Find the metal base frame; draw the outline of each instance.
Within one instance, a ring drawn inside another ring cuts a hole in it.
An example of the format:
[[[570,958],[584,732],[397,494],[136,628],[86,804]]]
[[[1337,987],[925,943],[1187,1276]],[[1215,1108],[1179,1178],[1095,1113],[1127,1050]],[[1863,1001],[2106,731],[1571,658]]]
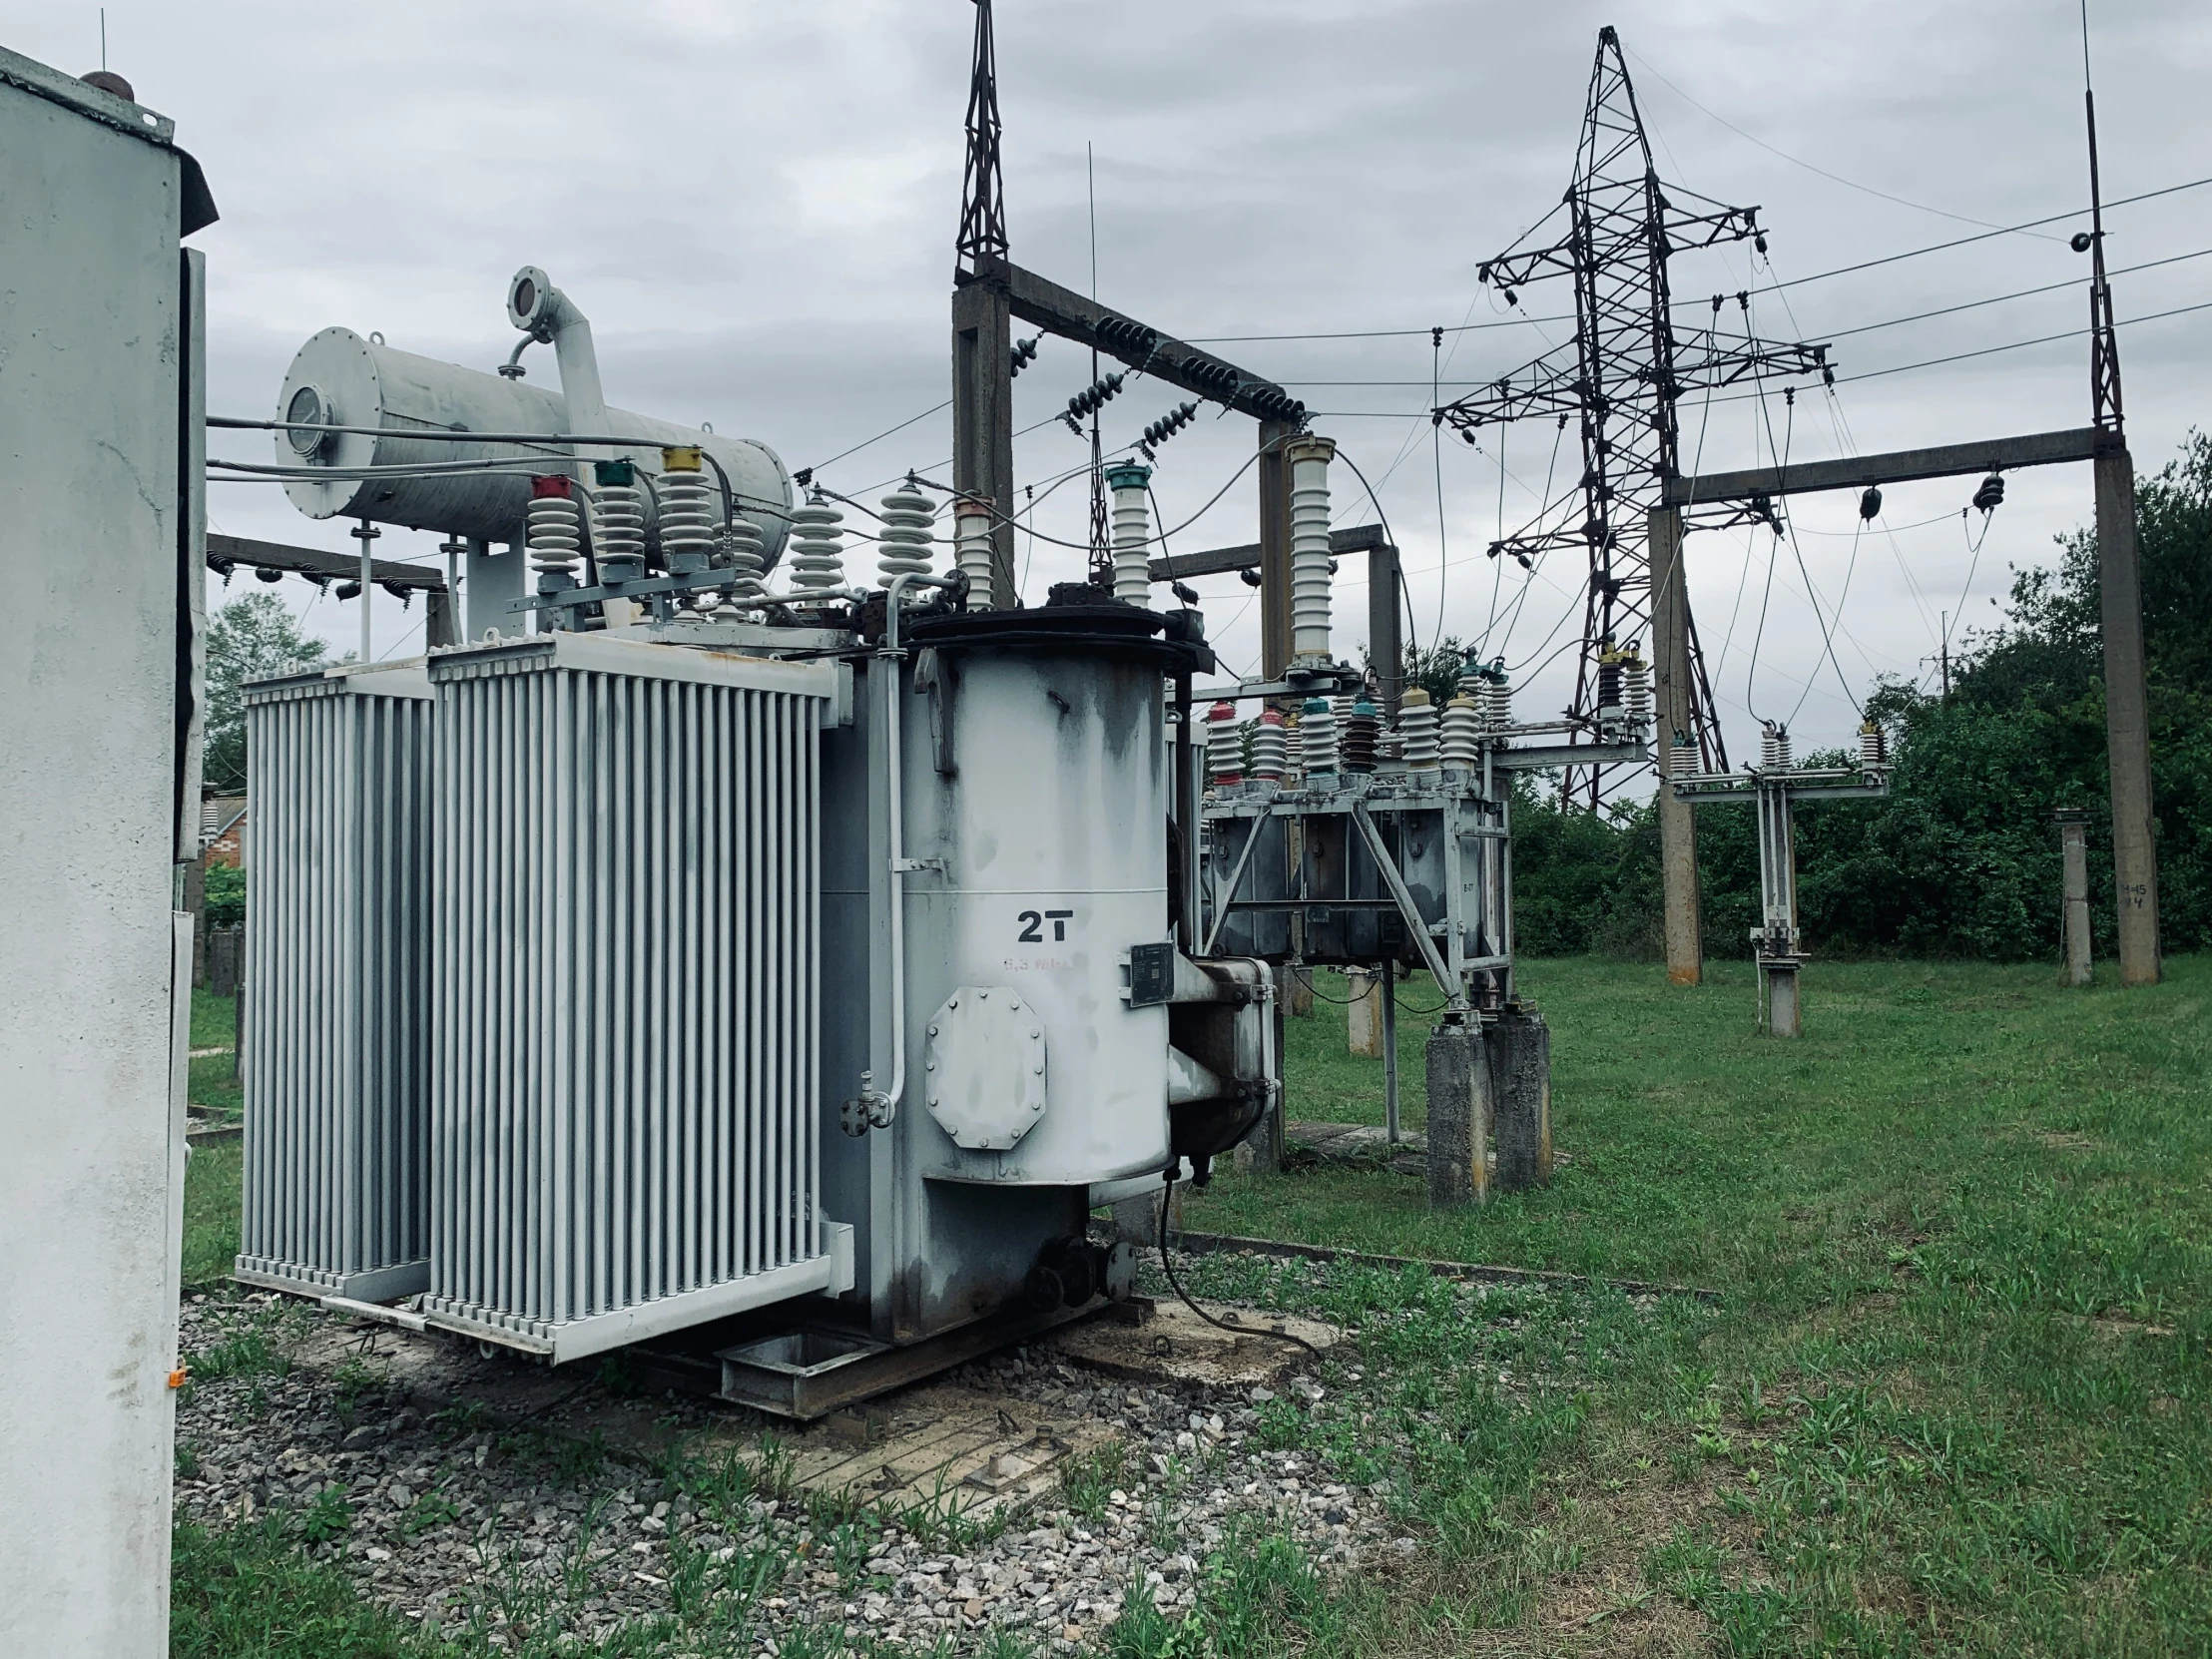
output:
[[[373,1303],[409,1297],[428,1290],[429,1264],[427,1257],[386,1267],[341,1273],[269,1258],[241,1256],[236,1259],[231,1277],[235,1282],[316,1300],[334,1296],[353,1301]]]
[[[632,1368],[658,1384],[800,1421],[811,1421],[881,1394],[923,1381],[1005,1347],[1026,1342],[1117,1305],[1100,1296],[1078,1307],[993,1316],[907,1345],[883,1345],[849,1332],[810,1326],[703,1354],[649,1345],[633,1348],[627,1357]]]

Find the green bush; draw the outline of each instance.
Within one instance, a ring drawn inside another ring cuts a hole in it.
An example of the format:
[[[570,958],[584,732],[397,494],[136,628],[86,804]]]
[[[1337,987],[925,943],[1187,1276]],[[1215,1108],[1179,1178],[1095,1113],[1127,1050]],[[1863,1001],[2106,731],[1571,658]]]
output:
[[[2006,618],[1955,668],[1947,700],[1890,681],[1869,696],[1867,710],[1891,735],[1896,766],[1887,800],[1814,805],[1796,815],[1800,918],[1814,947],[1826,955],[1901,953],[2013,960],[2057,954],[2060,849],[2051,814],[2061,807],[2088,812],[2092,914],[2100,948],[2109,949],[2114,925],[2097,572],[2093,538],[2079,531],[2063,538],[2057,568],[2015,571]],[[2177,461],[2137,485],[2162,939],[2172,952],[2212,945],[2212,634],[2202,623],[2212,612],[2212,438],[2194,433]],[[1613,806],[1602,816],[1564,811],[1531,788],[1515,805],[1516,940],[1521,951],[1649,954],[1658,943],[1660,889],[1655,817],[1647,806]],[[1699,812],[1699,857],[1707,946],[1714,955],[1740,953],[1760,914],[1755,815],[1748,808]]]
[[[211,863],[206,870],[205,893],[206,924],[210,927],[230,927],[242,924],[245,918],[247,891],[246,871],[238,866]]]

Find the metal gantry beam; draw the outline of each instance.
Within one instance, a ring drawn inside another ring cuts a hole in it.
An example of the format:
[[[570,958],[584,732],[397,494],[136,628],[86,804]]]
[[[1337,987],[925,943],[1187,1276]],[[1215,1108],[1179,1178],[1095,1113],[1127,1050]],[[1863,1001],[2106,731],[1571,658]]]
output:
[[[1003,258],[978,255],[972,272],[960,274],[962,285],[979,284],[1004,294],[1012,315],[1066,339],[1091,347],[1135,369],[1260,420],[1300,423],[1306,406],[1278,384],[1066,288]]]
[[[2111,434],[2089,427],[1821,461],[1669,478],[1663,484],[1662,505],[1676,507],[1865,487],[1935,478],[2088,460],[2118,443]]]
[[[224,566],[244,565],[307,576],[344,580],[358,579],[360,572],[359,555],[270,542],[211,531],[206,536],[208,563],[222,573]],[[371,579],[389,591],[418,591],[443,594],[447,586],[444,573],[432,567],[393,561],[372,560]]]
[[[1151,559],[1149,566],[1150,579],[1155,583],[1259,568],[1262,561],[1262,544],[1255,543]],[[1382,525],[1373,524],[1336,529],[1330,533],[1330,549],[1333,555],[1370,552],[1389,546]]]

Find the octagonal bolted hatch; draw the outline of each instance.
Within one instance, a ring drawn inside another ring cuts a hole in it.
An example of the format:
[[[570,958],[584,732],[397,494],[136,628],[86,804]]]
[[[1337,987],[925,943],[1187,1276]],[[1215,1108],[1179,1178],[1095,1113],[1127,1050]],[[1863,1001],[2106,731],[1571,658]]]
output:
[[[1000,1151],[1012,1148],[1040,1119],[1046,1108],[1046,1047],[1042,1017],[1011,988],[1002,986],[961,986],[948,997],[928,1022],[925,1055],[925,1102],[931,1115],[962,1149]]]

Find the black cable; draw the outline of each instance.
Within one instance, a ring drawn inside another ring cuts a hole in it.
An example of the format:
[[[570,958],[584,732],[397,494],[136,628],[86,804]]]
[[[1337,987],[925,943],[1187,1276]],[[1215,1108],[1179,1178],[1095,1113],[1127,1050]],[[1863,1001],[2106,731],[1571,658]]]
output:
[[[1639,55],[1623,47],[1623,53],[1698,111],[1738,136],[1780,158],[1846,187],[1892,203],[1959,222],[1976,225],[1994,231],[2002,231],[2001,227],[1896,196],[1850,180],[1781,150],[1730,122],[1695,99]]]
[[[953,399],[947,399],[933,407],[833,456],[807,469],[811,473],[818,473],[823,469],[843,459],[951,406]]]
[[[1168,1246],[1170,1202],[1177,1168],[1172,1164],[1165,1173],[1166,1188],[1160,1203],[1158,1246],[1164,1275],[1180,1300],[1195,1315],[1208,1325],[1236,1336],[1259,1335],[1293,1344],[1309,1352],[1319,1361],[1327,1358],[1321,1349],[1288,1331],[1229,1324],[1205,1312],[1184,1289],[1174,1272]]]

